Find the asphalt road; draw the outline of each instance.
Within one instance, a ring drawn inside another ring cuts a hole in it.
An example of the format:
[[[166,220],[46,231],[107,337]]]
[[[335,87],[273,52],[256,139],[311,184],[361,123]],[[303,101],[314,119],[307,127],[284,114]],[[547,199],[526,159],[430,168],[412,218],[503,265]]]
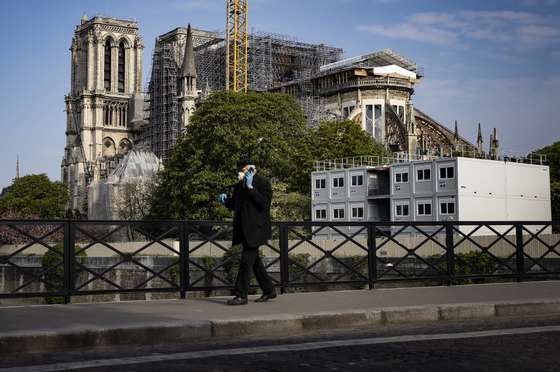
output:
[[[66,370],[70,368],[82,371],[208,371],[219,372],[266,371],[414,371],[560,371],[560,315],[543,317],[530,317],[522,319],[507,318],[484,321],[447,322],[379,327],[374,330],[346,330],[300,335],[291,335],[284,338],[262,338],[210,339],[188,344],[149,345],[130,347],[125,346],[58,353],[14,355],[3,358],[0,370],[23,371]]]

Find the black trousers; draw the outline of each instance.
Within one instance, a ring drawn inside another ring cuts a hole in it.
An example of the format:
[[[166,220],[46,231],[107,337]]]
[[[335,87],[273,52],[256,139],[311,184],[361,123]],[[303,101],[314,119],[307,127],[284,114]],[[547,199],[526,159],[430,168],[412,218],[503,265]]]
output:
[[[247,297],[250,285],[251,275],[253,271],[263,294],[271,294],[274,290],[272,282],[267,273],[259,254],[258,247],[250,247],[243,243],[243,250],[235,286],[235,295],[243,298]]]

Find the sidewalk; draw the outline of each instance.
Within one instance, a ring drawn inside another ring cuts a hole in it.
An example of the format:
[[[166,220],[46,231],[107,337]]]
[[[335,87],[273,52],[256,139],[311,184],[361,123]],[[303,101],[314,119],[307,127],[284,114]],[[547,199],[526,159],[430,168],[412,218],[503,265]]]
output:
[[[498,316],[520,316],[534,314],[560,313],[560,281],[495,284],[445,287],[428,287],[304,293],[280,295],[274,300],[262,304],[251,302],[244,306],[225,306],[227,298],[217,297],[202,299],[124,302],[116,303],[8,307],[0,308],[0,353],[41,351],[131,343],[159,343],[205,337],[282,334],[306,331],[312,329],[322,329],[358,327],[377,327],[390,323],[486,318]]]

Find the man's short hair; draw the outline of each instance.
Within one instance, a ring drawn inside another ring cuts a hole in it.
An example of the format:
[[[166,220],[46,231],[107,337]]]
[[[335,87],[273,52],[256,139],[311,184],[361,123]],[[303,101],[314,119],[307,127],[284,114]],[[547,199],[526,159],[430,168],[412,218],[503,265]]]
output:
[[[243,158],[238,161],[237,164],[237,169],[241,169],[248,165],[254,165],[254,164],[251,158],[246,157],[248,158]]]

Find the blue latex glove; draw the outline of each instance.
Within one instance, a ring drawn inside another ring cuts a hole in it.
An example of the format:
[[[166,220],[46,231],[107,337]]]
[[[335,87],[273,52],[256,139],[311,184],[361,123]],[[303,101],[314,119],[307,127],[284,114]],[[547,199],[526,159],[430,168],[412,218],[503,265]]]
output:
[[[218,195],[218,200],[221,204],[225,204],[225,203],[227,199],[227,195],[224,193]]]
[[[245,175],[244,179],[245,181],[245,186],[250,189],[251,188],[252,188],[253,177],[253,173],[250,171],[248,171]]]

